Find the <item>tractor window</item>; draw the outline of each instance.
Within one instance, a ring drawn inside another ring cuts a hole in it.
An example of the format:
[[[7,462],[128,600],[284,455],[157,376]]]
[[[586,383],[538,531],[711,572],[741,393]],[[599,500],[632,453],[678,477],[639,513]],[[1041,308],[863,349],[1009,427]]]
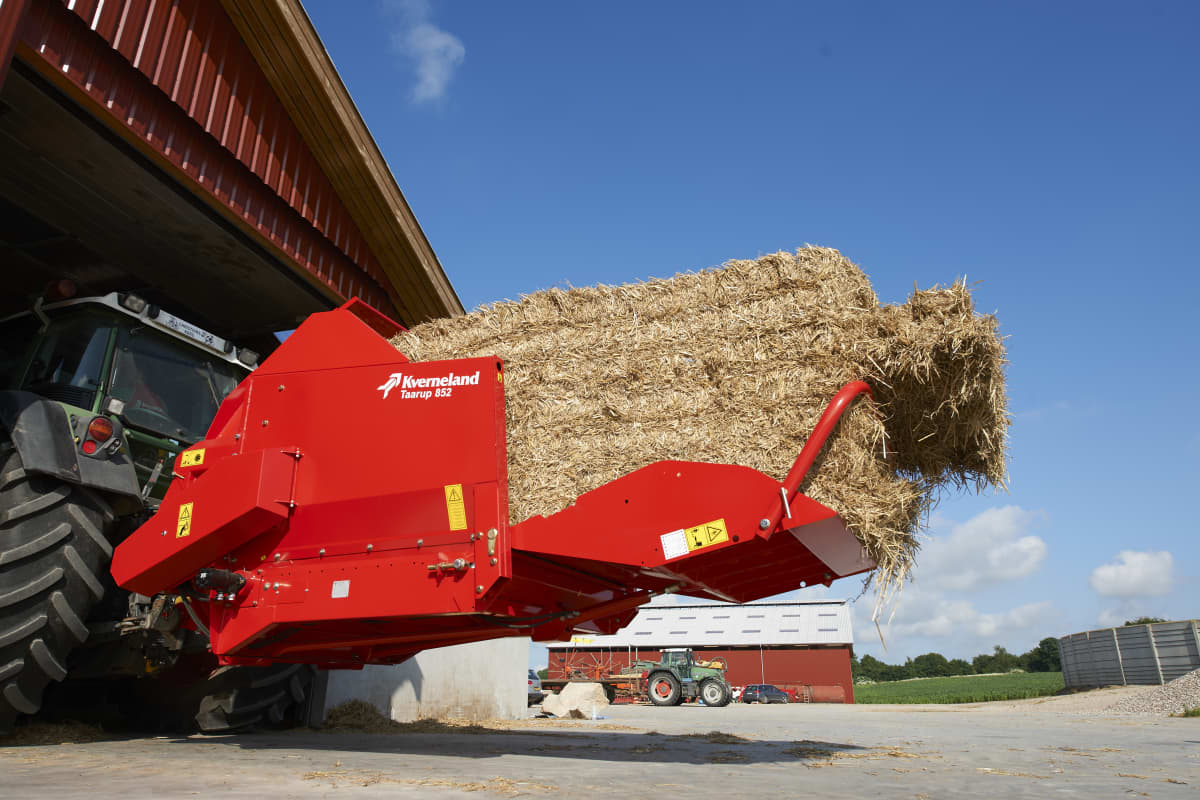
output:
[[[40,341],[22,387],[47,398],[85,409],[93,408],[100,381],[112,323],[108,316],[85,312],[68,316],[52,322]]]
[[[0,341],[5,345],[0,351],[0,389],[15,389],[21,377],[19,373],[24,364],[28,350],[38,333],[40,322],[31,314],[25,314],[0,322]]]
[[[122,417],[130,424],[170,437],[193,442],[203,437],[221,402],[236,386],[240,378],[232,365],[207,355],[202,351],[145,327],[120,330],[111,384],[110,395],[126,403]]]

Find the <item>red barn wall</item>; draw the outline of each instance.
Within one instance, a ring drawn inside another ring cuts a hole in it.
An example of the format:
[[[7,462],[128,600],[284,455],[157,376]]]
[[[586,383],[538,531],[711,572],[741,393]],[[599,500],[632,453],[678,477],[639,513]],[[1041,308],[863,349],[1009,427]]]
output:
[[[798,689],[803,686],[840,686],[848,703],[854,703],[849,646],[832,647],[768,647],[760,648],[706,648],[697,650],[697,656],[704,659],[724,658],[729,666],[726,677],[730,685],[739,686],[760,683],[772,684],[785,689]],[[549,679],[564,679],[580,675],[598,677],[627,669],[637,660],[658,660],[661,652],[651,649],[628,650],[623,649],[550,648],[548,674]]]

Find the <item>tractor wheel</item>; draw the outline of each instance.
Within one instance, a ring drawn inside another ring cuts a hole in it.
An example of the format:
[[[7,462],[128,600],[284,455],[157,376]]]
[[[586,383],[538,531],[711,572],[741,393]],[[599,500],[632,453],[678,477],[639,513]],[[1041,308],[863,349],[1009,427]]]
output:
[[[722,707],[728,705],[731,699],[731,692],[728,686],[723,682],[714,678],[709,678],[702,682],[700,688],[700,695],[705,705],[715,707]]]
[[[648,694],[652,703],[659,706],[669,706],[678,705],[681,700],[681,688],[678,679],[670,673],[660,672],[651,676],[648,685]]]
[[[315,673],[313,666],[298,664],[278,664],[265,667],[230,666],[219,669],[208,679],[206,688],[208,692],[201,701],[195,719],[201,731],[211,733],[233,732],[253,727],[280,728],[302,725]]]
[[[113,550],[104,533],[113,519],[112,510],[104,499],[90,490],[43,475],[26,473],[17,448],[4,435],[0,440],[0,733],[7,733],[19,714],[33,714],[40,709],[44,687],[67,676],[67,655],[86,640],[88,633],[85,621],[92,606],[105,595],[102,580]]]

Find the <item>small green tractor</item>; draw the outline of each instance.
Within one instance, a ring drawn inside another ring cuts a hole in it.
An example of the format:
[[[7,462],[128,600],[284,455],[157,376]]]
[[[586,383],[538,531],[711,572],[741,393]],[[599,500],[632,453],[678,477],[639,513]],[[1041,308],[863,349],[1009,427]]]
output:
[[[698,698],[707,706],[721,707],[730,704],[733,692],[725,679],[726,663],[720,658],[709,661],[697,660],[691,648],[663,649],[660,662],[638,661],[635,668],[645,671],[647,695],[653,704],[661,706],[679,705],[686,700]]]

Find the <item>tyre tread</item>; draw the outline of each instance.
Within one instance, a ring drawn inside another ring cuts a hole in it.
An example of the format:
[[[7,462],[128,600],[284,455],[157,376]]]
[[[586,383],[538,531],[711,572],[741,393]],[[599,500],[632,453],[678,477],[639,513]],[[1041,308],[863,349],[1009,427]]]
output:
[[[38,494],[14,505],[6,511],[0,512],[0,524],[7,524],[28,517],[33,516],[63,501],[70,493],[70,487],[64,484],[49,492]]]
[[[44,689],[52,681],[62,681],[69,672],[69,653],[88,638],[85,621],[92,606],[106,594],[103,579],[113,549],[104,532],[115,517],[110,506],[98,493],[43,475],[25,471],[19,452],[6,440],[0,442],[0,733],[6,732],[20,714],[36,713],[41,704]]]
[[[0,594],[0,609],[15,605],[36,595],[41,593],[58,582],[64,574],[63,568],[55,566],[40,576],[29,581],[24,585],[5,594]]]
[[[310,666],[299,664],[282,664],[264,667],[236,667],[215,672],[209,677],[214,690],[202,699],[195,718],[202,731],[210,733],[233,732],[263,725],[277,727],[299,721],[297,712],[302,709],[316,670]]]
[[[63,539],[71,534],[71,526],[64,523],[56,526],[45,534],[31,541],[8,550],[0,551],[0,566],[18,561],[40,553],[54,546]]]

